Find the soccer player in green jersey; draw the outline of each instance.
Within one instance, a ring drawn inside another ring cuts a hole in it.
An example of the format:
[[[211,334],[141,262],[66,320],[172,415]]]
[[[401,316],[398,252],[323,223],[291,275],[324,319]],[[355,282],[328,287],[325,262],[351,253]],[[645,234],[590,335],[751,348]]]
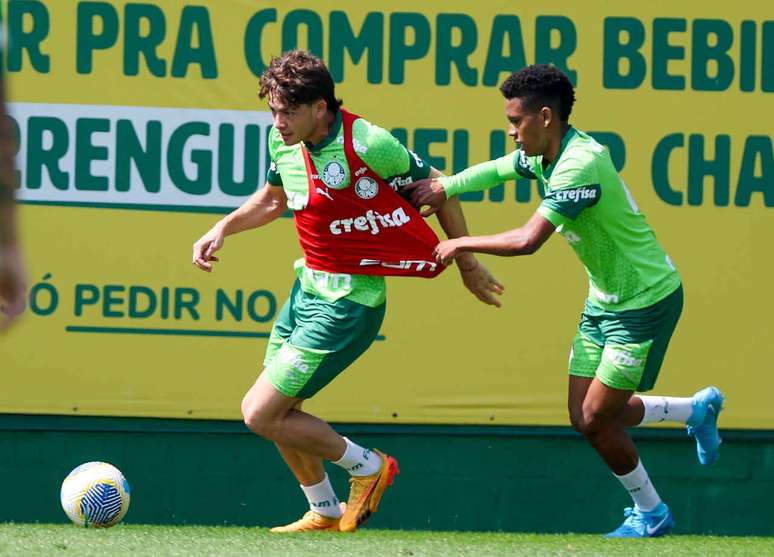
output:
[[[317,530],[353,531],[376,510],[382,495],[398,468],[394,459],[376,450],[366,449],[337,434],[327,423],[301,410],[302,403],[319,391],[362,354],[375,339],[385,314],[385,277],[327,272],[309,268],[302,259],[296,263],[297,280],[272,329],[262,372],[241,402],[244,421],[253,432],[274,442],[299,482],[311,508],[300,520],[272,530],[278,532]],[[270,165],[266,183],[240,207],[219,222],[193,245],[193,264],[205,271],[211,271],[215,255],[228,235],[263,226],[278,218],[285,210],[304,211],[307,206],[313,209],[312,196],[332,210],[338,205],[332,200],[350,197],[359,172],[374,172],[386,187],[398,189],[414,180],[441,174],[405,148],[389,132],[362,119],[348,120],[346,131],[357,154],[367,167],[350,169],[344,144],[343,119],[330,73],[321,61],[305,51],[292,51],[272,60],[261,79],[260,98],[267,97],[274,119],[269,138]],[[465,286],[484,303],[499,306],[500,285],[470,253],[456,258]],[[326,474],[322,460],[329,460],[351,473],[349,503],[340,505]],[[440,224],[450,238],[467,234],[465,222],[458,203],[446,204],[439,214]],[[363,229],[367,217],[358,217],[331,227],[334,235]],[[359,237],[368,250],[379,228]],[[402,226],[408,219],[396,223],[380,216],[382,225]],[[377,190],[354,190],[369,200]],[[426,256],[432,266],[432,244],[428,244]],[[374,377],[374,389],[379,381],[387,378]]]
[[[441,242],[434,252],[441,263],[471,252],[504,256],[527,255],[536,252],[556,230],[563,235],[584,265],[589,278],[589,292],[570,356],[568,404],[571,424],[592,445],[632,497],[635,506],[625,510],[626,520],[609,537],[655,537],[669,532],[673,525],[672,515],[657,493],[625,428],[654,422],[673,421],[686,424],[697,442],[698,458],[703,465],[717,460],[719,443],[717,420],[724,398],[715,386],[704,389],[689,398],[635,395],[653,388],[683,304],[683,291],[679,274],[659,243],[613,165],[607,149],[568,123],[575,96],[571,81],[556,67],[535,64],[513,74],[501,86],[510,135],[518,145],[517,151],[496,160],[476,165],[453,176],[418,182],[408,187],[415,205],[427,216],[445,205],[445,201],[460,193],[485,189],[520,176],[538,180],[545,190],[545,198],[526,225],[492,236],[462,237]]]

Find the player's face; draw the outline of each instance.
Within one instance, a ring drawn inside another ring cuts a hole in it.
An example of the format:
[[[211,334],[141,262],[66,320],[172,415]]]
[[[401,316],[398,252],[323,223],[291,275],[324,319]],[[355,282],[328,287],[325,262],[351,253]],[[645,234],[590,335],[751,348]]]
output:
[[[304,140],[308,140],[315,132],[317,125],[317,111],[314,103],[291,106],[284,103],[281,99],[270,97],[268,104],[271,110],[273,118],[273,125],[279,132],[285,145],[294,145]]]
[[[544,112],[545,108],[535,111],[527,110],[521,98],[516,97],[511,99],[506,99],[505,106],[506,116],[509,122],[508,133],[524,152],[528,156],[542,155],[548,145],[548,127]]]

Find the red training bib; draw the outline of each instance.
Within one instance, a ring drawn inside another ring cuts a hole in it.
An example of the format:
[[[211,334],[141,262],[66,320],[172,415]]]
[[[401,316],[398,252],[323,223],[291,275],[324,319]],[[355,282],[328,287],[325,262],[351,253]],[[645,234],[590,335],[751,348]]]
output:
[[[358,156],[352,143],[352,123],[360,117],[342,110],[345,160],[350,170],[350,185],[342,189],[330,189],[321,179],[305,146],[301,147],[305,161],[309,184],[309,198],[305,209],[294,212],[295,223],[308,268],[332,273],[432,277],[437,276],[445,267],[435,262],[432,251],[439,241],[437,236],[417,211]]]

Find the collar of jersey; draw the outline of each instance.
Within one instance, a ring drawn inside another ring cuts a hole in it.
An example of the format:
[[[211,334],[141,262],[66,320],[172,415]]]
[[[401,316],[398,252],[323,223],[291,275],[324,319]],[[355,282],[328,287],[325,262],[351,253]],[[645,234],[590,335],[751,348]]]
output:
[[[340,109],[337,112],[329,133],[324,139],[317,144],[313,145],[305,141],[304,144],[310,152],[319,152],[331,143],[332,143],[337,136],[342,126],[342,117]]]
[[[572,138],[577,135],[577,131],[571,126],[569,126],[562,139],[560,143],[560,147],[554,160],[543,170],[543,175],[547,180],[551,174],[567,145]]]

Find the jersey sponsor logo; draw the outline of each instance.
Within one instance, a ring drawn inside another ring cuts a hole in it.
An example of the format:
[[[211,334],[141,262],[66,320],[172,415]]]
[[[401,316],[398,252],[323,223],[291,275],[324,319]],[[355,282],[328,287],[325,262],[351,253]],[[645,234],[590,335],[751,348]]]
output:
[[[399,176],[392,179],[389,183],[390,187],[397,192],[400,188],[413,183],[413,179],[411,176],[401,177]]]
[[[378,183],[370,177],[362,177],[355,183],[355,192],[358,197],[365,200],[373,199],[378,194]]]
[[[360,266],[381,266],[387,268],[404,269],[410,269],[415,268],[418,272],[426,269],[430,272],[433,272],[437,267],[437,263],[429,261],[419,260],[385,261],[373,259],[364,259],[366,258],[360,260]]]
[[[346,171],[343,165],[337,161],[330,161],[324,167],[321,179],[327,185],[334,188],[341,185],[346,178]]]
[[[373,235],[377,235],[384,229],[402,226],[410,221],[411,217],[405,213],[403,208],[399,207],[392,212],[383,215],[372,210],[367,211],[364,215],[351,218],[339,219],[332,221],[328,227],[333,235],[338,235],[360,231],[361,232],[369,232]]]
[[[414,158],[415,162],[419,168],[423,168],[424,166],[424,162],[417,154],[410,150],[409,151],[410,155]]]
[[[355,171],[355,176],[358,177],[366,173],[368,169],[366,168],[368,167],[361,167]]]
[[[576,219],[584,209],[592,207],[598,203],[601,197],[601,187],[597,184],[560,189],[546,189],[546,194],[544,203],[546,207],[572,220]]]
[[[584,186],[584,187],[560,190],[556,190],[553,195],[554,199],[558,202],[576,202],[584,200],[596,200],[600,191],[598,186],[596,187],[588,187]]]

